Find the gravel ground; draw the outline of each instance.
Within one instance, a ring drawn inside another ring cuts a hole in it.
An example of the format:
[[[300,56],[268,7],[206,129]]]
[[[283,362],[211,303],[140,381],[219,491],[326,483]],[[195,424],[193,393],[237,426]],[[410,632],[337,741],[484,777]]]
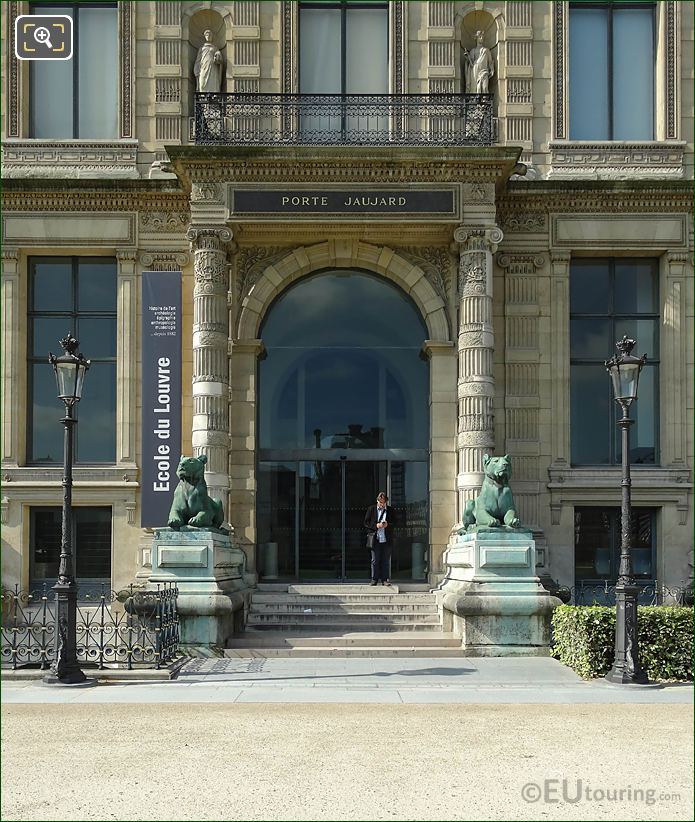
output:
[[[693,774],[693,708],[687,705],[315,705],[161,704],[5,705],[2,709],[2,820],[389,820],[683,820],[692,818]],[[569,800],[581,789],[581,801],[568,803],[562,799],[564,778]],[[612,798],[622,788],[623,800]]]

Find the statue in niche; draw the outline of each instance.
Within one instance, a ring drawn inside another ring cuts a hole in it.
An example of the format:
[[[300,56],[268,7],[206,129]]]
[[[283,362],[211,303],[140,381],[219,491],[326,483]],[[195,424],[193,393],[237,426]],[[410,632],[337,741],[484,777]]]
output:
[[[223,58],[221,53],[212,41],[212,31],[208,28],[204,33],[205,41],[198,52],[193,70],[197,83],[197,92],[216,93],[221,92]]]
[[[495,72],[495,61],[491,51],[483,42],[484,34],[483,30],[477,30],[474,35],[476,43],[472,50],[462,49],[462,64],[465,81],[465,92],[470,93],[485,94],[489,93],[489,83]]]

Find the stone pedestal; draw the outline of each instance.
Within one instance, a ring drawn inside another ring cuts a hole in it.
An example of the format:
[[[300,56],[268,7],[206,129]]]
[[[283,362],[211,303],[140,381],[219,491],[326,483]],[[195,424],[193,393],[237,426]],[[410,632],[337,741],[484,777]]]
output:
[[[500,527],[480,529],[454,536],[444,557],[447,574],[439,589],[440,602],[444,610],[444,628],[461,635],[464,651],[470,656],[548,655],[550,643],[550,620],[553,609],[562,603],[543,588],[535,571],[535,544],[530,530]]]
[[[176,582],[179,592],[177,604],[180,621],[181,645],[223,646],[230,635],[243,627],[244,614],[251,592],[245,575],[246,557],[240,549],[234,546],[230,536],[214,531],[185,526],[179,530],[164,528],[155,530],[152,544],[151,569],[147,586],[151,588],[164,582]]]

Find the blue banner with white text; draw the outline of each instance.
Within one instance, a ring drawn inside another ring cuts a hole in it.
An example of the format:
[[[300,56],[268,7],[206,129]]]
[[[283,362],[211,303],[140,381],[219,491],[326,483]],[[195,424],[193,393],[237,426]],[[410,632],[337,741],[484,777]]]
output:
[[[176,473],[181,445],[181,271],[148,272],[142,273],[142,440],[140,480],[141,486],[141,527],[165,527],[178,479]]]

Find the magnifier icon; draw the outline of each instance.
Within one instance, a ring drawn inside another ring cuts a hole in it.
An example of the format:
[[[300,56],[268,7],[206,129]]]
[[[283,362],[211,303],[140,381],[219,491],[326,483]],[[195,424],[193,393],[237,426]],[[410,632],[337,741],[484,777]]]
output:
[[[40,44],[45,44],[49,49],[53,49],[50,39],[50,33],[47,27],[37,27],[34,32],[34,39]]]

